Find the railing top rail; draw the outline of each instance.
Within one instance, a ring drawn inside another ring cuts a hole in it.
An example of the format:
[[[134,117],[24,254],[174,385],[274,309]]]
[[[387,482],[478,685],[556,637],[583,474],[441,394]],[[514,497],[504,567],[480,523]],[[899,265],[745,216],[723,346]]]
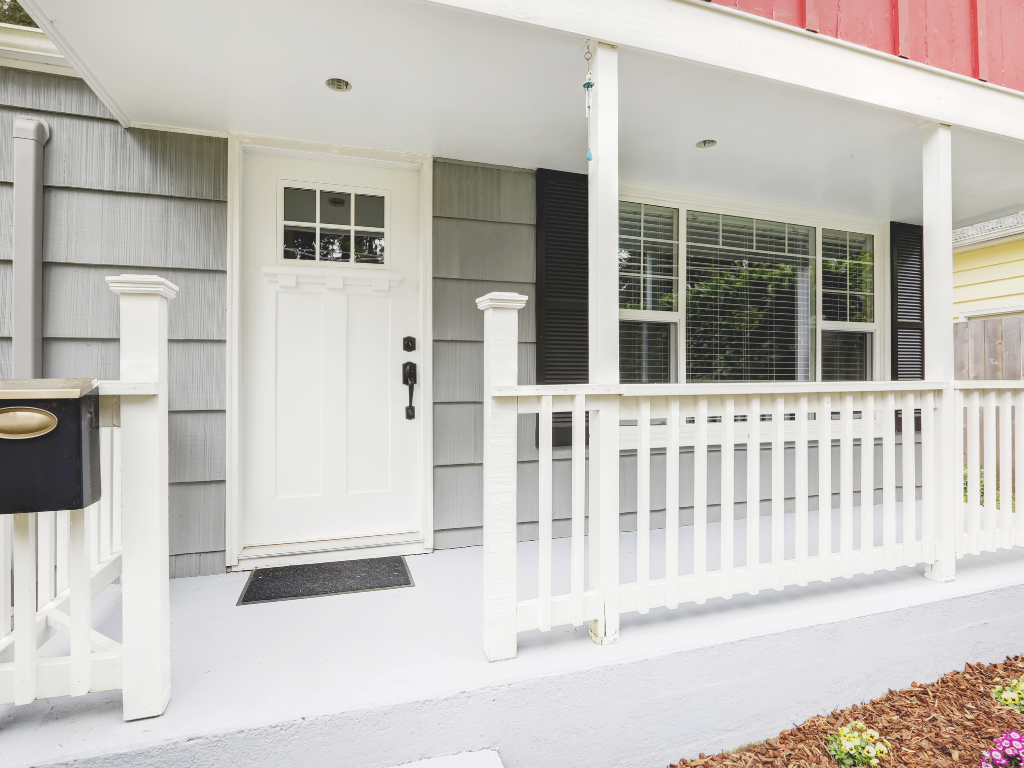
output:
[[[954,382],[954,388],[961,390],[986,389],[1024,389],[1024,381],[1018,380],[959,380]]]
[[[751,395],[760,394],[806,394],[849,392],[895,392],[941,390],[949,383],[918,381],[874,381],[870,382],[718,382],[674,384],[631,384],[609,385],[573,384],[561,385],[524,385],[492,388],[492,397],[526,397],[588,395],[594,396],[613,395],[632,397]],[[972,384],[971,388],[995,388],[988,385],[1013,385],[1024,388],[1024,382],[956,382]]]

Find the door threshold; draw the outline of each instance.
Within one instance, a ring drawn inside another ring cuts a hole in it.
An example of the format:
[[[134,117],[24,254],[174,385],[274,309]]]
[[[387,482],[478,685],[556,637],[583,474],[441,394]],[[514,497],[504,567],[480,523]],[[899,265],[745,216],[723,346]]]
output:
[[[299,564],[318,563],[399,555],[425,554],[431,552],[422,538],[411,539],[404,537],[388,536],[363,539],[292,543],[284,545],[270,545],[243,547],[238,556],[238,563],[230,567],[231,572],[248,571],[257,568]]]

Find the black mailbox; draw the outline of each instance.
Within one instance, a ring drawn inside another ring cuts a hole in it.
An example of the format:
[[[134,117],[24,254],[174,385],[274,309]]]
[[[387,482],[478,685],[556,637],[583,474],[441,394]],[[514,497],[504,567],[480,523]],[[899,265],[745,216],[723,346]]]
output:
[[[39,379],[35,380],[0,380],[0,514],[6,514],[86,508],[100,499],[99,399],[96,379]]]

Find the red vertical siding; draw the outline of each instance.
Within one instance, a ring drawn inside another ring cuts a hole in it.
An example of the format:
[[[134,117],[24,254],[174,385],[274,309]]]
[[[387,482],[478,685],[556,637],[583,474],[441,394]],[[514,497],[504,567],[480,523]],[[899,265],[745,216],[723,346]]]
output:
[[[816,5],[818,33],[971,77],[981,77],[993,83],[1024,91],[1024,0],[710,0],[715,3],[802,28],[805,24],[808,1]],[[900,36],[899,21],[901,17],[905,20],[905,28]],[[979,29],[984,35],[983,43],[979,48]],[[898,49],[902,38],[905,50]]]

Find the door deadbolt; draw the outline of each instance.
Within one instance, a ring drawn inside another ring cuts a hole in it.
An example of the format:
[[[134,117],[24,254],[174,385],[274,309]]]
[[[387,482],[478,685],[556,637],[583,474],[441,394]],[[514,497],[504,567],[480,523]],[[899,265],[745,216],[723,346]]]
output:
[[[402,384],[409,387],[409,405],[405,408],[406,419],[411,420],[415,418],[415,409],[413,405],[413,400],[414,388],[417,382],[417,365],[413,362],[405,362],[402,367]]]

